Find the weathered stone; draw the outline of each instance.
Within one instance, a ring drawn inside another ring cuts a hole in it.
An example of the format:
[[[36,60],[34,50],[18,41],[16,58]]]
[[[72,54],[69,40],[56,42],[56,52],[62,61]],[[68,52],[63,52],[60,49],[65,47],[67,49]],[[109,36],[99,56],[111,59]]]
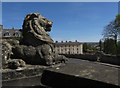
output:
[[[25,66],[25,62],[23,60],[19,59],[12,59],[7,61],[8,68],[13,69],[17,69],[19,67],[24,67]]]
[[[77,88],[75,87],[80,88],[107,88],[105,87],[110,88],[119,88],[120,86],[119,79],[119,75],[120,69],[117,67],[110,65],[112,66],[108,66],[104,64],[104,65],[100,63],[96,63],[88,61],[76,59],[70,59],[70,61],[64,66],[62,66],[51,68],[44,70],[41,80],[41,84],[42,83],[45,85],[55,88],[60,88],[58,87],[63,88],[63,87],[70,88],[68,87]]]
[[[44,17],[42,17],[40,13],[32,13],[28,14],[25,18],[23,25],[23,37],[22,42],[19,43],[22,44],[18,46],[13,49],[13,52],[17,53],[14,55],[18,55],[20,54],[22,59],[26,61],[27,63],[34,64],[41,64],[52,65],[55,61],[59,61],[64,60],[65,62],[65,56],[64,58],[57,55],[55,55],[53,43],[54,43],[53,41],[47,32],[47,31],[51,31],[52,24],[53,22],[48,20]]]
[[[55,54],[54,43],[50,36],[50,35],[46,32],[51,31],[52,24],[53,22],[48,20],[44,17],[42,17],[40,13],[31,13],[27,15],[24,20],[22,34],[22,39],[20,41],[14,40],[15,41],[11,40],[13,41],[7,41],[7,44],[10,44],[6,47],[9,48],[10,52],[7,53],[3,52],[3,54],[6,54],[5,58],[20,59],[24,60],[26,63],[31,64],[37,64],[48,65],[52,65],[56,63],[59,63],[67,61],[65,60],[67,59],[63,56],[61,56],[57,54]],[[14,61],[9,61],[9,65],[11,65],[7,67],[12,68],[11,66],[13,66],[13,68],[18,68],[20,66],[18,62],[17,64],[17,60],[12,60]]]
[[[2,40],[2,67],[3,69],[7,68],[16,69],[19,67],[21,67],[25,66],[25,62],[21,59],[11,59],[11,55],[13,54],[12,49],[14,46],[19,44],[19,41],[15,40],[14,41],[12,40]]]
[[[23,43],[27,45],[37,46],[41,44],[49,43],[53,43],[53,41],[49,35],[46,31],[51,31],[52,24],[53,22],[48,20],[44,17],[42,17],[40,13],[30,13],[32,14],[28,14],[25,18],[23,25]]]
[[[10,58],[11,53],[12,55],[12,48],[10,47],[12,47],[8,42],[4,41],[4,43],[2,40],[2,68],[6,68],[7,66],[7,60],[11,59]]]
[[[31,86],[32,88],[36,88],[36,85],[37,86],[44,85],[48,86],[44,88],[62,88],[66,87],[67,88],[71,87],[74,88],[107,88],[119,88],[120,86],[119,80],[119,76],[120,68],[118,67],[113,66],[109,66],[105,64],[97,63],[84,60],[74,59],[73,58],[66,64],[59,64],[53,65],[52,69],[50,66],[34,65],[26,65],[26,67],[24,67],[19,71],[16,69],[17,70],[5,69],[2,71],[2,81],[3,88],[9,88],[7,87],[4,86],[11,86],[10,88],[14,88],[14,86],[21,86],[21,88],[23,88],[23,86]],[[37,87],[37,88],[41,88],[42,87]]]

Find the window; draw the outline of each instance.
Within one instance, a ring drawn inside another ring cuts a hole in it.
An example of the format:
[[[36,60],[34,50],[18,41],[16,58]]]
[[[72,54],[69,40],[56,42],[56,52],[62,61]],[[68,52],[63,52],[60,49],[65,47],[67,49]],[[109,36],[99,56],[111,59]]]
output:
[[[65,50],[66,51],[67,51],[66,47]]]
[[[78,47],[77,50],[79,50]]]
[[[18,37],[20,37],[19,33],[16,31],[13,35],[13,36]]]
[[[3,29],[3,27],[4,26],[0,25],[0,29]]]
[[[9,31],[6,31],[4,34],[5,37],[10,37],[10,35]]]

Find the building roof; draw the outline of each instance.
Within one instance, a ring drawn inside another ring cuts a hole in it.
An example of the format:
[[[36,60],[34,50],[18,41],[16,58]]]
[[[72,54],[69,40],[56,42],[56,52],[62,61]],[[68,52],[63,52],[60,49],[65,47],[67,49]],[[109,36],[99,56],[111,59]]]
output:
[[[68,46],[71,45],[72,46],[76,46],[82,44],[79,42],[74,42],[68,41],[70,42],[57,42],[56,41],[55,46],[59,47],[57,46],[66,46],[64,45]]]
[[[20,29],[4,29],[0,30],[0,31],[2,34],[3,39],[5,37],[15,37],[15,33],[18,33],[20,37],[21,34]],[[5,36],[6,33],[9,33],[9,36]]]

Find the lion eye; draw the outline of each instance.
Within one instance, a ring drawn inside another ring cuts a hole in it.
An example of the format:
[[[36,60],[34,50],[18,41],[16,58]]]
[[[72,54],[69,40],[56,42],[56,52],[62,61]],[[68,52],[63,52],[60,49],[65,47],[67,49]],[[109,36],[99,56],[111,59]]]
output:
[[[52,24],[52,22],[47,22],[50,24]]]

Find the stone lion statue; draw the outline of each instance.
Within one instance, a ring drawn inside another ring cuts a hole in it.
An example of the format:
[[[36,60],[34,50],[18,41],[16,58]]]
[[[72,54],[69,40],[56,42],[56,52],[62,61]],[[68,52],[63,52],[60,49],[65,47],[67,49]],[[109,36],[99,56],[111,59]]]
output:
[[[18,43],[13,45],[12,49],[12,53],[11,58],[21,59],[25,61],[26,63],[31,64],[36,64],[51,65],[56,64],[54,63],[65,62],[66,60],[67,59],[63,56],[59,55],[55,53],[54,45],[54,41],[52,40],[50,36],[47,32],[50,32],[51,30],[51,29],[53,22],[44,17],[42,17],[40,13],[31,13],[27,15],[24,20],[23,25],[22,33],[22,37],[21,42],[20,40],[18,45]]]
[[[47,32],[50,31],[51,31],[52,24],[53,22],[48,20],[44,17],[42,17],[40,13],[32,13],[28,14],[25,18],[23,25],[23,42],[26,46],[27,45],[37,46],[42,44],[45,43],[53,44],[54,42],[51,38]]]
[[[21,59],[12,59],[9,57],[13,54],[12,51],[12,47],[15,47],[13,45],[18,43],[18,41],[14,40],[16,41],[6,40],[2,39],[4,40],[0,40],[1,42],[2,48],[1,46],[2,50],[1,48],[2,52],[2,67],[3,69],[7,68],[16,69],[19,67],[24,67],[25,66],[25,62]]]

